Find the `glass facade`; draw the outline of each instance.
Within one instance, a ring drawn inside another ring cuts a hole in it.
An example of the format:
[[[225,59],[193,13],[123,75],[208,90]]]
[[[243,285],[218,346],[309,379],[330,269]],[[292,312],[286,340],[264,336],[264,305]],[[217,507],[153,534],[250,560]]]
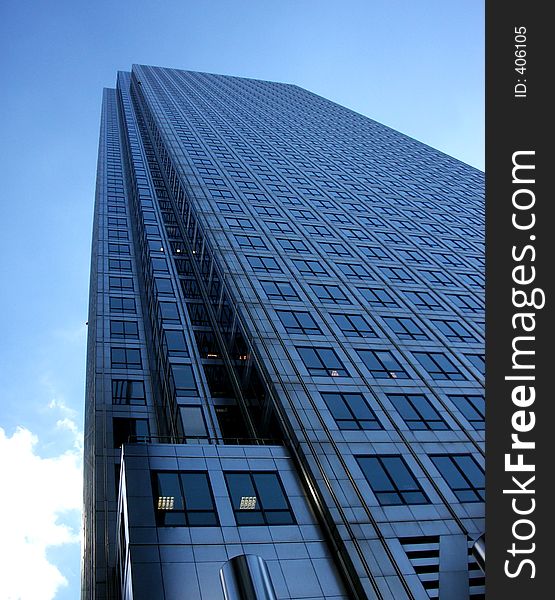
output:
[[[117,75],[117,88],[104,90],[92,251],[86,410],[83,599],[224,600],[218,572],[234,556],[253,553],[265,560],[277,599],[477,599],[483,597],[483,577],[467,549],[484,532],[483,261],[483,173],[382,125],[293,85],[138,65]]]

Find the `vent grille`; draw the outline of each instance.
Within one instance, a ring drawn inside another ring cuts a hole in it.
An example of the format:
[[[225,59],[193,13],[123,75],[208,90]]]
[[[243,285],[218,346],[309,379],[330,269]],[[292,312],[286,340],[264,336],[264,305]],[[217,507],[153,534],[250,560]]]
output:
[[[414,538],[404,538],[400,539],[401,545],[427,593],[430,598],[439,598],[439,536],[423,536]]]
[[[472,600],[485,600],[485,577],[483,572],[473,555],[472,550],[473,541],[469,541],[468,548],[468,563],[469,585],[469,598]]]

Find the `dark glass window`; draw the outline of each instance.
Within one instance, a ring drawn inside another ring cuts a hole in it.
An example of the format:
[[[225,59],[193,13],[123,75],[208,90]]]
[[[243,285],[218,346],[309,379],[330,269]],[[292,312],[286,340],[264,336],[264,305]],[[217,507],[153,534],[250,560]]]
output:
[[[118,254],[129,255],[130,253],[130,246],[127,244],[125,244],[109,243],[109,247],[108,249],[110,254]]]
[[[113,312],[131,313],[136,314],[136,307],[134,298],[110,297],[109,299],[110,307],[110,311]]]
[[[369,370],[373,377],[380,378],[407,379],[409,376],[397,360],[389,350],[357,350],[357,352],[368,370]]]
[[[146,400],[145,395],[144,382],[141,380],[124,380],[114,379],[112,382],[112,404],[137,405],[144,405]]]
[[[449,298],[461,311],[474,313],[475,312],[481,312],[483,309],[483,304],[474,297],[467,294],[446,294]]]
[[[302,311],[291,311],[281,310],[277,312],[279,318],[287,332],[291,334],[321,334],[322,332],[310,313]]]
[[[389,279],[393,281],[405,282],[409,282],[414,280],[411,274],[405,269],[401,267],[392,267],[382,266],[384,267],[379,267],[380,271]]]
[[[269,230],[275,233],[289,233],[294,231],[289,224],[284,222],[279,222],[269,221],[265,223]]]
[[[233,508],[237,525],[287,525],[296,523],[290,506],[277,473],[271,472],[226,472],[225,477]]]
[[[110,217],[108,217],[108,224],[109,226],[120,227],[125,227],[127,226],[127,222],[126,218]]]
[[[318,298],[324,302],[336,304],[351,304],[350,300],[347,297],[340,287],[336,285],[309,284],[311,288]]]
[[[124,230],[119,230],[109,229],[108,232],[108,237],[109,239],[113,239],[128,240],[129,238],[128,232]]]
[[[160,302],[159,304],[160,312],[163,322],[167,323],[178,324],[180,323],[180,318],[177,306],[177,304],[172,302]]]
[[[325,237],[333,237],[332,234],[327,227],[321,225],[305,224],[304,223],[303,227],[306,232],[310,235],[317,235]]]
[[[485,362],[483,354],[471,354],[465,353],[464,355],[479,372],[484,376],[485,370]]]
[[[406,298],[413,303],[416,307],[420,308],[424,308],[433,309],[440,308],[440,304],[436,300],[429,292],[421,291],[404,291],[403,293]]]
[[[234,218],[230,217],[225,219],[228,226],[231,227],[236,227],[245,230],[253,230],[255,229],[253,225],[249,219],[243,218]]]
[[[295,347],[310,375],[319,376],[330,376],[335,377],[342,376],[349,377],[349,374],[333,349],[329,348]]]
[[[485,500],[485,490],[484,471],[471,455],[434,455],[429,457],[448,484],[457,498],[461,502],[479,502]]]
[[[300,273],[310,275],[325,275],[328,273],[324,268],[319,262],[311,260],[307,260],[295,259],[293,263]]]
[[[115,259],[110,258],[108,262],[109,269],[113,271],[118,271],[131,272],[131,260]]]
[[[118,448],[127,443],[145,442],[149,441],[149,437],[150,433],[147,419],[122,418],[116,417],[113,420],[113,432],[114,448]]]
[[[445,430],[450,428],[440,415],[428,399],[423,394],[392,394],[387,396],[411,430]]]
[[[202,407],[197,405],[186,405],[178,407],[180,408],[181,419],[185,438],[191,438],[195,439],[200,438],[206,438],[208,437],[206,425],[203,413]]]
[[[395,332],[396,336],[400,339],[425,340],[430,339],[415,322],[411,317],[384,316],[383,318],[387,325]]]
[[[287,301],[300,299],[290,283],[278,281],[276,282],[266,281],[261,281],[261,284],[266,294],[270,299],[287,300]]]
[[[381,506],[395,505],[428,504],[429,500],[404,460],[399,454],[392,456],[360,456],[355,458]]]
[[[414,354],[417,359],[424,367],[430,376],[435,380],[464,380],[465,376],[445,354],[438,352],[415,352]]]
[[[155,277],[156,290],[158,294],[173,294],[173,288],[171,280],[167,278],[163,278]]]
[[[169,354],[175,356],[186,357],[189,355],[186,344],[184,335],[181,330],[165,330],[165,334],[166,342]]]
[[[266,248],[266,245],[261,237],[255,236],[235,235],[236,241],[239,247],[246,248]]]
[[[242,208],[239,204],[232,202],[227,202],[217,201],[216,204],[220,211],[224,213],[242,213],[244,212]]]
[[[129,277],[121,277],[109,276],[109,288],[112,290],[117,290],[130,291],[134,289],[133,283],[133,279]]]
[[[110,320],[110,334],[112,339],[139,339],[138,325],[136,321],[120,321]]]
[[[218,519],[214,501],[207,473],[199,471],[182,473],[170,472],[158,472],[153,475],[155,504],[158,526],[218,526]]]
[[[393,298],[386,290],[379,288],[357,288],[369,305],[373,306],[394,307],[398,306],[397,302]]]
[[[304,242],[300,240],[290,239],[277,239],[279,243],[284,250],[290,250],[296,252],[307,252],[309,251],[307,246]]]
[[[440,332],[451,341],[458,342],[474,341],[477,338],[469,331],[457,320],[441,319],[433,319],[432,321]]]
[[[448,285],[452,284],[451,280],[446,274],[441,271],[437,270],[420,270],[419,272],[429,281],[434,285]]]
[[[111,348],[111,367],[117,369],[141,369],[142,367],[140,350],[135,348]]]
[[[371,278],[372,277],[369,271],[362,265],[358,264],[336,263],[336,264],[342,272],[344,274],[351,277],[359,279]]]
[[[168,272],[168,269],[167,264],[165,259],[161,258],[152,258],[151,261],[152,267],[154,271],[163,272]]]
[[[376,333],[364,317],[360,315],[338,314],[332,314],[331,316],[346,337],[370,337],[374,338],[377,337]]]
[[[355,430],[359,429],[368,430],[373,430],[382,429],[382,427],[373,411],[368,405],[362,394],[352,393],[329,393],[320,392],[338,426],[341,430]]]
[[[485,404],[484,397],[480,395],[448,395],[449,399],[451,400],[464,416],[473,426],[476,430],[481,430],[485,429],[485,423],[484,419],[485,409]]]
[[[277,262],[274,258],[270,257],[259,257],[247,256],[247,259],[253,271],[258,272],[282,272],[282,270]]]
[[[198,395],[197,387],[195,381],[192,367],[188,365],[173,364],[172,369],[173,377],[177,396],[194,396]]]
[[[335,243],[323,242],[322,241],[317,243],[323,252],[330,255],[339,256],[351,256],[350,252],[343,244],[339,243]]]

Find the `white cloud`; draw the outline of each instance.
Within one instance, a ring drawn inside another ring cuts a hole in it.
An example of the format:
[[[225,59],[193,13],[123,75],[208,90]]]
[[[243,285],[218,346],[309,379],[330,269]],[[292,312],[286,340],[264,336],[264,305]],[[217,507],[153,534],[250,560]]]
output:
[[[3,481],[2,492],[0,496],[0,562],[2,569],[0,580],[0,599],[5,600],[52,600],[60,587],[66,586],[68,582],[56,565],[49,563],[46,553],[48,547],[80,543],[80,533],[63,522],[64,517],[74,517],[82,504],[82,481],[81,452],[76,443],[72,449],[54,457],[43,458],[34,453],[38,438],[25,428],[18,427],[10,438],[0,427],[0,469]],[[77,436],[78,432],[73,422],[67,418],[58,422],[58,427],[68,429]]]

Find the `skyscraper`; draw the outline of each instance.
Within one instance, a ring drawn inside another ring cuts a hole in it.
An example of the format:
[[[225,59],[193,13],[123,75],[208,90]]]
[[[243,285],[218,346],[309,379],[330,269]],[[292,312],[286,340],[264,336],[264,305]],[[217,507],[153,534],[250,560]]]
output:
[[[453,600],[483,597],[483,576],[469,549],[484,530],[483,263],[483,175],[475,169],[371,120],[293,85],[136,65],[131,73],[119,72],[116,89],[104,90],[95,206],[90,301],[85,440],[85,537],[82,599],[215,600],[226,598],[422,600],[429,597]]]

